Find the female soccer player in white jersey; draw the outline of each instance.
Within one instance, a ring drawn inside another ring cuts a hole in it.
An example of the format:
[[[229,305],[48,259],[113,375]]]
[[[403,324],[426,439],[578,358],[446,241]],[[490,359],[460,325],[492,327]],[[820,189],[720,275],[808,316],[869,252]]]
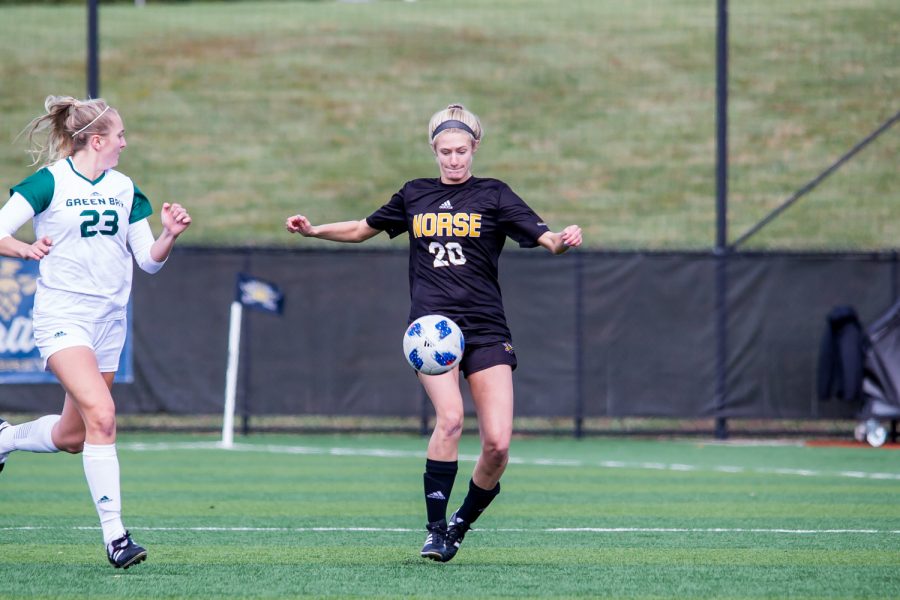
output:
[[[392,237],[408,232],[410,241],[410,322],[424,314],[443,314],[459,324],[464,334],[466,347],[460,366],[438,376],[418,375],[436,411],[436,425],[428,444],[424,483],[428,535],[420,556],[443,562],[452,560],[472,523],[500,491],[499,480],[507,465],[513,420],[513,393],[512,372],[517,364],[504,312],[498,280],[498,259],[507,236],[523,247],[543,246],[555,255],[582,244],[581,229],[575,224],[553,233],[539,216],[502,181],[472,176],[472,159],[482,140],[482,126],[476,115],[455,103],[432,115],[427,137],[438,163],[440,178],[410,180],[385,205],[365,219],[313,226],[303,214],[287,218],[286,230],[306,236],[341,242],[363,242],[384,230]],[[463,404],[459,380],[460,368],[469,383],[478,418],[482,448],[463,503],[447,522],[446,511],[458,467],[458,446],[463,424]]]
[[[11,189],[11,197],[0,211],[0,255],[41,261],[33,314],[34,338],[47,368],[55,374],[66,392],[61,415],[48,415],[34,421],[14,426],[0,419],[0,471],[12,451],[83,453],[84,471],[101,523],[108,561],[117,568],[127,568],[144,560],[148,552],[134,542],[122,524],[119,467],[116,450],[116,418],[111,389],[126,335],[126,311],[132,283],[132,257],[144,271],[155,273],[163,266],[178,236],[192,223],[188,212],[178,204],[163,203],[161,215],[163,233],[155,240],[147,218],[153,211],[146,197],[128,177],[114,169],[126,145],[124,124],[118,112],[101,99],[81,101],[71,97],[49,96],[45,102],[46,113],[32,121],[27,132],[38,164],[44,159],[44,167]],[[12,237],[29,219],[33,219],[36,242],[29,244]],[[39,143],[35,136],[46,133],[46,144]]]

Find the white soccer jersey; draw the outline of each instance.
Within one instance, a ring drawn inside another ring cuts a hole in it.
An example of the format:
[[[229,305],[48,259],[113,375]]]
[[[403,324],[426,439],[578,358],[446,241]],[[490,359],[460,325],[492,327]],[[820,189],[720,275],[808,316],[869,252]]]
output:
[[[40,263],[40,274],[35,300],[34,317],[48,316],[98,322],[124,318],[132,284],[132,259],[127,247],[128,226],[146,218],[153,212],[147,199],[127,176],[110,168],[92,182],[76,171],[71,161],[67,158],[41,169],[11,189],[25,198],[34,210],[34,227],[36,238],[49,237],[53,243],[51,251]]]

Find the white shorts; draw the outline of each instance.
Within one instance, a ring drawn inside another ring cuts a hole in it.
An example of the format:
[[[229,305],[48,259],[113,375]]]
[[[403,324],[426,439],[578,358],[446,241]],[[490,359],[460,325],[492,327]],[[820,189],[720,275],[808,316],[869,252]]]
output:
[[[46,370],[49,357],[61,350],[72,347],[85,346],[93,350],[97,360],[100,372],[117,372],[121,353],[125,343],[127,330],[127,318],[97,323],[83,321],[44,319],[34,321],[34,337]]]

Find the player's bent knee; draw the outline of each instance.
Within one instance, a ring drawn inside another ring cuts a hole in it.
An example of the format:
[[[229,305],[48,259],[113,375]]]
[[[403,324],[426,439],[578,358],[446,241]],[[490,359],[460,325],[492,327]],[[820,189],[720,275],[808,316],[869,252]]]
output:
[[[72,454],[80,454],[83,450],[85,439],[85,433],[83,430],[78,432],[71,432],[60,436],[57,432],[53,437],[53,445],[60,451]]]
[[[507,463],[509,456],[509,443],[498,443],[486,441],[482,448],[482,455],[488,463],[499,466]]]
[[[80,442],[65,442],[57,446],[60,451],[72,454],[79,454],[83,452],[84,444],[83,438]]]
[[[452,439],[461,437],[463,426],[463,419],[462,415],[456,415],[452,416],[443,416],[437,419],[435,430],[444,438]]]
[[[114,440],[116,433],[116,421],[114,413],[113,414],[100,416],[89,420],[86,424],[86,428],[92,437],[108,438]]]

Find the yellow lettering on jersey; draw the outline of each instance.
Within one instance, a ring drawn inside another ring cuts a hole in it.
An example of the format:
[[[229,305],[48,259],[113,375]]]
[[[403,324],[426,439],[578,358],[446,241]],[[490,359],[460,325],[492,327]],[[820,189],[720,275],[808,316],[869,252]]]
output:
[[[480,237],[480,233],[481,221],[482,215],[477,213],[471,213],[469,221],[469,230],[468,237]]]
[[[413,232],[415,237],[424,237],[422,236],[433,237],[435,234],[435,217],[434,213],[423,213],[414,215],[413,220]]]
[[[436,234],[436,215],[433,213],[424,213],[422,216],[423,225],[422,223],[422,230],[423,236],[428,237],[434,237]]]
[[[453,215],[453,235],[459,237],[467,236],[469,231],[469,215],[466,213],[457,213]]]
[[[453,217],[450,213],[437,213],[437,237],[449,237],[451,234],[451,228]]]
[[[482,214],[473,213],[421,213],[413,216],[413,236],[418,237],[480,237],[480,231]]]

